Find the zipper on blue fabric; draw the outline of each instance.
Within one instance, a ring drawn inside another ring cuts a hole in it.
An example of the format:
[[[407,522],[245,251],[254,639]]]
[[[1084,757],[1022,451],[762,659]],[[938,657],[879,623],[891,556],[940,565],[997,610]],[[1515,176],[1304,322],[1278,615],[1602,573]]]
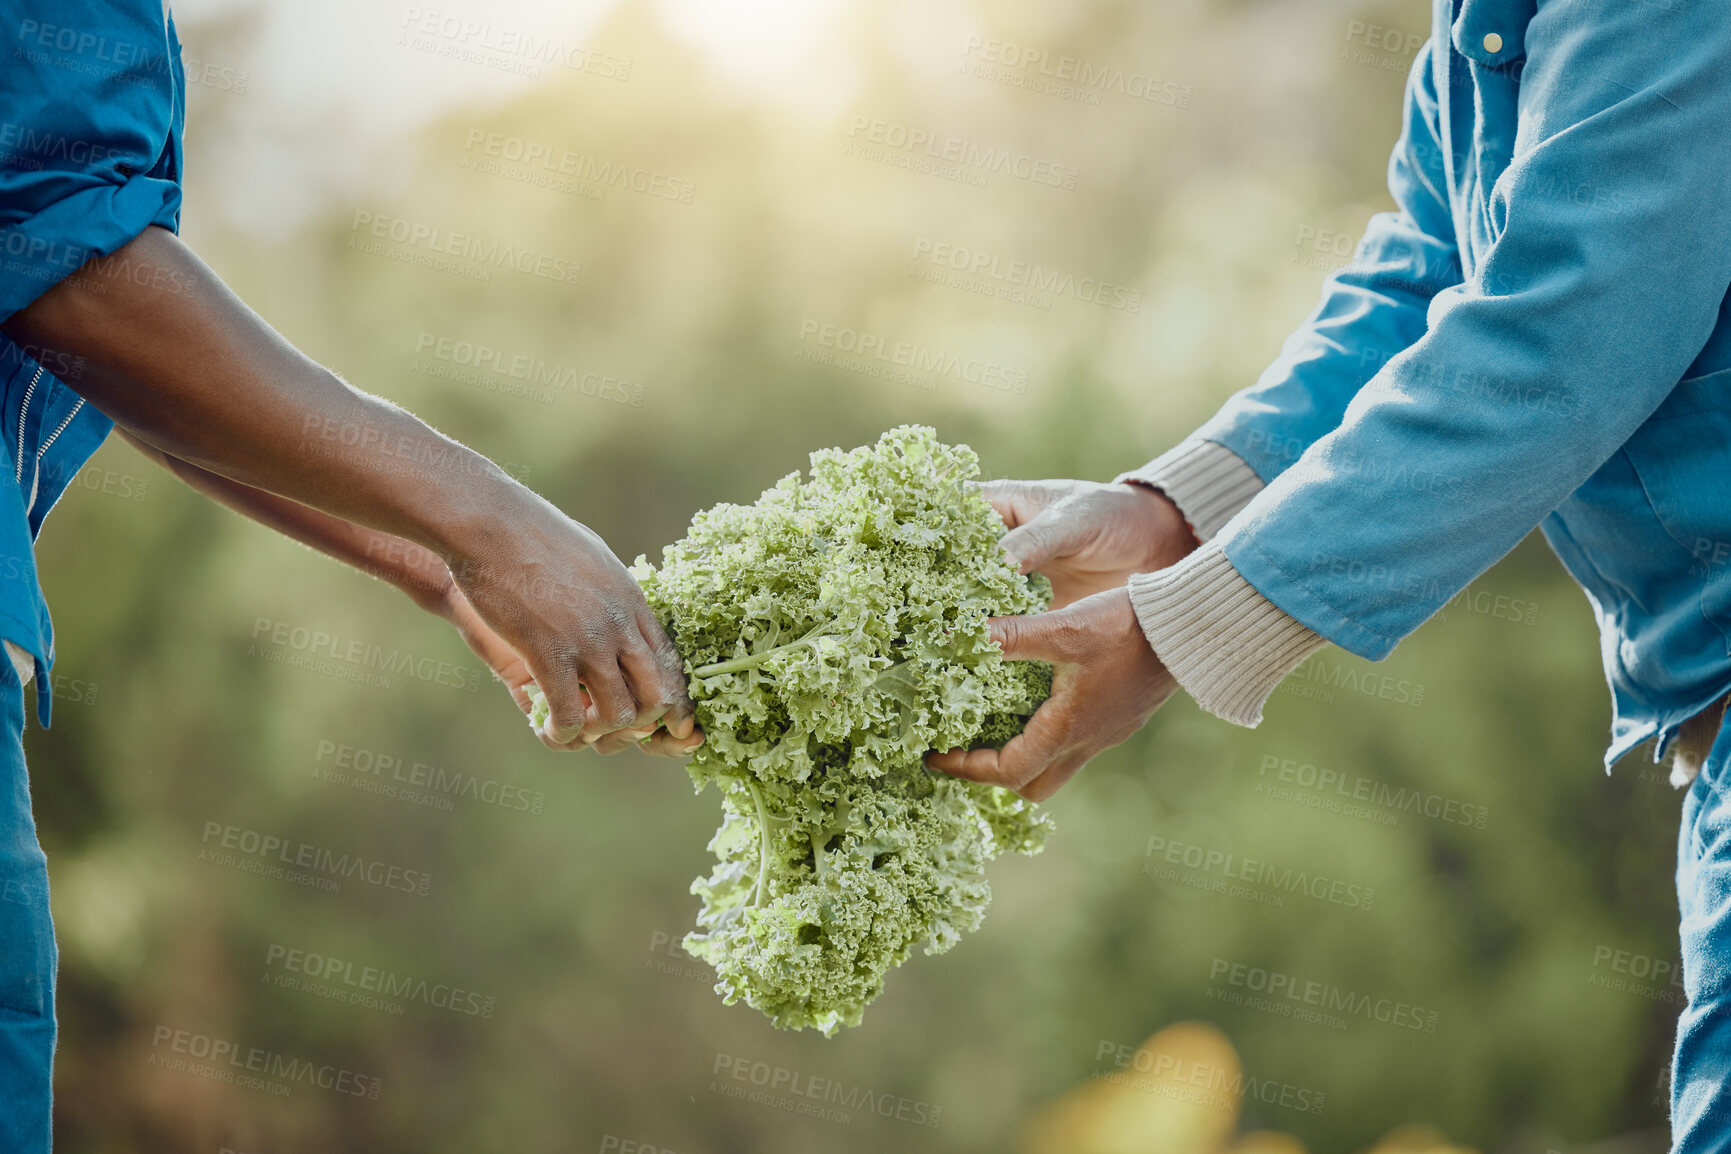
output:
[[[36,450],[32,465],[32,481],[28,498],[25,503],[27,516],[33,511],[38,492],[41,462],[47,451],[64,432],[84,405],[84,398],[80,397],[60,423]],[[24,441],[28,410],[35,390],[46,370],[39,365],[26,388],[21,401],[19,416],[17,421],[15,483],[22,485]]]
[[[43,367],[39,365],[28,384],[22,397],[16,432],[16,458],[15,483],[22,484],[22,478],[24,443],[24,433],[28,410],[35,389],[45,371]]]
[[[28,515],[32,514],[37,500],[41,465],[44,455],[66,429],[77,415],[84,403],[84,398],[80,397],[52,433],[42,443],[35,454],[32,483],[26,507]]]

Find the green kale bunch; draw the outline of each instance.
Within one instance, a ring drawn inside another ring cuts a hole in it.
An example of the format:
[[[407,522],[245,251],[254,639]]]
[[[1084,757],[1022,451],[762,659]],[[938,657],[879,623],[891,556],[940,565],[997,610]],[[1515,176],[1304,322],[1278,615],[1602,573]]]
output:
[[[713,966],[727,1003],[743,999],[785,1028],[856,1026],[890,970],[921,945],[927,954],[943,953],[981,924],[990,895],[983,867],[1002,852],[1038,853],[1050,819],[1014,793],[929,772],[921,761],[927,750],[1003,744],[1050,693],[1051,669],[1039,663],[1005,662],[987,630],[988,617],[1044,610],[1051,593],[1043,578],[1021,577],[997,546],[1004,526],[972,484],[979,463],[970,448],[941,444],[931,428],[904,425],[883,435],[875,446],[812,453],[809,481],[790,474],[749,506],[723,504],[695,516],[687,538],[666,548],[659,569],[638,558],[633,573],[685,659],[704,740],[688,766],[697,789],[713,783],[722,791],[723,821],[709,847],[719,863],[692,886],[704,906],[684,948]]]

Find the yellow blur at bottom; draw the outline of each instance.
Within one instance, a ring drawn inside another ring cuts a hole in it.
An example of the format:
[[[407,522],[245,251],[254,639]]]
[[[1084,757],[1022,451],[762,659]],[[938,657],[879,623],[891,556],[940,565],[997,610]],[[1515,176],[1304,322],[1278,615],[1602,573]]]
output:
[[[1172,1025],[1150,1037],[1120,1071],[1091,1078],[1033,1115],[1024,1129],[1023,1154],[1307,1154],[1305,1146],[1292,1135],[1270,1131],[1239,1132],[1243,1079],[1241,1063],[1232,1044],[1219,1029],[1207,1023],[1187,1022]],[[1450,1144],[1441,1132],[1426,1126],[1405,1126],[1387,1134],[1369,1154],[1477,1154],[1472,1150]]]

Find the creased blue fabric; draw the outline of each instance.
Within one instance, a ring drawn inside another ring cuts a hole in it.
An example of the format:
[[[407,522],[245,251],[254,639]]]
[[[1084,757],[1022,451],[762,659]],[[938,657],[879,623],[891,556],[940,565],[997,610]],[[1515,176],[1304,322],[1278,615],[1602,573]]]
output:
[[[1235,396],[1195,434],[1236,451],[1269,484],[1218,536],[1240,574],[1278,606],[1343,649],[1377,660],[1538,525],[1587,593],[1598,619],[1615,714],[1605,765],[1697,712],[1731,686],[1731,24],[1719,4],[1580,0],[1435,0],[1432,37],[1415,61],[1388,181],[1398,209],[1372,220],[1352,265],[1329,278],[1322,302],[1255,386]]]

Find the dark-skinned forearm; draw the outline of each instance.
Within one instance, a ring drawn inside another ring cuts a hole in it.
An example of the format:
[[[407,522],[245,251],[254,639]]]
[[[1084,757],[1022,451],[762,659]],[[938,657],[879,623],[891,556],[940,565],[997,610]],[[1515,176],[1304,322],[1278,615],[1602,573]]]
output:
[[[152,227],[111,259],[128,261],[129,276],[108,277],[89,265],[4,323],[13,339],[81,358],[82,371],[67,383],[138,440],[206,472],[426,546],[447,559],[482,549],[495,520],[540,500],[483,457],[441,435],[390,402],[362,393],[303,355],[246,306],[174,235]],[[188,357],[196,357],[196,372],[188,372]]]

